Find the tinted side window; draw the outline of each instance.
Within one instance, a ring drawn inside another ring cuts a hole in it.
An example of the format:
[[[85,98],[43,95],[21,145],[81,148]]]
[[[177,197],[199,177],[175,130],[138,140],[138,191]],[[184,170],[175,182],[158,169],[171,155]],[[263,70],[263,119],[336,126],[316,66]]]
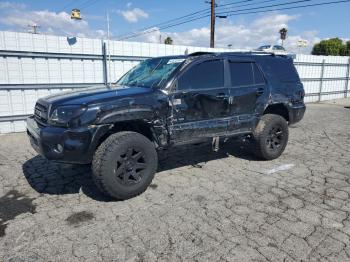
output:
[[[276,45],[272,48],[275,50],[283,50],[285,49],[281,46]]]
[[[265,84],[265,81],[263,76],[257,65],[254,63],[251,65],[253,66],[254,78],[254,82],[256,85],[261,84]]]
[[[253,73],[252,66],[250,62],[230,62],[230,66],[231,84],[233,86],[246,86],[253,85],[254,83]]]
[[[187,71],[179,78],[178,83],[178,89],[182,90],[185,89],[200,89],[207,88],[224,87],[224,75],[223,62],[219,60],[215,60],[213,61],[207,61],[194,66]]]
[[[273,57],[275,58],[270,58],[263,62],[261,65],[266,67],[265,72],[268,71],[275,76],[281,81],[286,82],[299,82],[299,77],[295,68],[293,64],[293,61],[289,59],[283,58]]]

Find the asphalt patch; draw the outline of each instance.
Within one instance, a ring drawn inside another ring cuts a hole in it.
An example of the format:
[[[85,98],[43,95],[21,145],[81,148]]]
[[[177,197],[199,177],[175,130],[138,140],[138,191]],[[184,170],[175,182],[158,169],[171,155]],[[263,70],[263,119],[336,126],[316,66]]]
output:
[[[67,221],[69,225],[75,226],[80,224],[84,222],[92,220],[94,218],[94,214],[90,212],[86,211],[80,211],[82,212],[78,212],[74,213],[67,218],[66,221]]]
[[[5,230],[7,226],[8,222],[14,219],[19,215],[26,213],[30,213],[32,214],[36,213],[36,206],[32,203],[34,199],[26,197],[25,195],[15,190],[11,190],[0,198],[0,237],[5,236]]]

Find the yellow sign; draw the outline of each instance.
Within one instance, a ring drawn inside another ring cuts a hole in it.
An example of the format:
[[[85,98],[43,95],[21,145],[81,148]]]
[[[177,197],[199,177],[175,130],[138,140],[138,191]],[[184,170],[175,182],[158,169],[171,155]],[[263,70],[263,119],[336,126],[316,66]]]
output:
[[[80,20],[82,19],[80,14],[80,10],[78,9],[73,9],[71,13],[71,19],[75,19]]]

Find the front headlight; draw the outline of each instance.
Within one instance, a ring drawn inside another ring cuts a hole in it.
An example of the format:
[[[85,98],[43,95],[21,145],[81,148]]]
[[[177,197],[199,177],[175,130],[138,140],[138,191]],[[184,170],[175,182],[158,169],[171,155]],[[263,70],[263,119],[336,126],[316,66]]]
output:
[[[49,123],[53,125],[66,126],[68,126],[71,121],[77,118],[83,114],[87,109],[85,106],[77,105],[70,105],[66,106],[60,106],[54,109],[49,118]]]

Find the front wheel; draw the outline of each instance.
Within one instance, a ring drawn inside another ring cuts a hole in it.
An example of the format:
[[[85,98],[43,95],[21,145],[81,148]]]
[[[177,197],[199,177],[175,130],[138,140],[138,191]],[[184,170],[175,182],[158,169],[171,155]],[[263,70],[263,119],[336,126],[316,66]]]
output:
[[[254,138],[254,146],[255,154],[260,158],[266,160],[270,160],[278,158],[283,152],[287,144],[288,140],[288,125],[285,119],[279,115],[271,114],[267,114],[262,116],[253,134]]]
[[[110,136],[99,146],[94,155],[92,166],[93,174],[93,178],[97,186],[104,194],[116,199],[122,200],[134,197],[144,192],[151,183],[157,168],[157,153],[154,144],[146,137],[137,132],[119,132]]]

